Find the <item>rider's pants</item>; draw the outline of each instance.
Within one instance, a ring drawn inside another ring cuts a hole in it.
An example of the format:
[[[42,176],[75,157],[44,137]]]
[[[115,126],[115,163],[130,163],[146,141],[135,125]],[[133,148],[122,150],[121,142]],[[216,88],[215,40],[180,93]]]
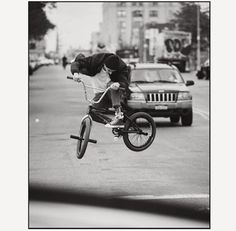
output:
[[[121,104],[121,100],[122,92],[120,90],[116,90],[110,89],[106,94],[103,99],[102,99],[100,103],[94,103],[92,106],[96,108],[109,108],[111,107],[116,108],[120,106]],[[96,93],[94,98],[92,99],[95,101],[99,100],[101,96],[104,93],[100,92],[102,93]]]

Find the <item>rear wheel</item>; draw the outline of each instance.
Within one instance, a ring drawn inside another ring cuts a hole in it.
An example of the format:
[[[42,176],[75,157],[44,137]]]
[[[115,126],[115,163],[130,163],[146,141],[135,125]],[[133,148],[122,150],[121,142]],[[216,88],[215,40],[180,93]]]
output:
[[[92,122],[89,116],[88,116],[83,119],[82,118],[79,134],[79,138],[77,144],[77,158],[81,159],[83,157],[87,147],[89,139],[89,137],[91,129]]]
[[[191,108],[187,113],[182,115],[181,117],[181,121],[183,126],[191,126],[192,125],[193,117],[193,113]]]
[[[123,138],[125,144],[130,150],[138,152],[138,151],[142,151],[146,149],[151,145],[154,140],[156,133],[156,126],[154,121],[152,117],[146,113],[142,112],[139,112],[132,114],[129,119],[127,119],[125,124]]]

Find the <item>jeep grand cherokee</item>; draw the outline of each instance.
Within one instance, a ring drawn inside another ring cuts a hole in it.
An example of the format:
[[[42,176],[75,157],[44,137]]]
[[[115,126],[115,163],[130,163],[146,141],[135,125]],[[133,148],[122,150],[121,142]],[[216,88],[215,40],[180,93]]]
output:
[[[187,126],[191,126],[193,118],[192,105],[192,96],[189,91],[190,90],[186,87],[194,84],[194,82],[189,80],[185,82],[183,78],[177,68],[173,66],[165,64],[136,64],[132,69],[130,82],[129,88],[131,92],[130,96],[127,102],[128,107],[133,111],[144,111],[148,113],[154,117],[169,117],[172,123],[178,123],[181,117],[182,125]]]

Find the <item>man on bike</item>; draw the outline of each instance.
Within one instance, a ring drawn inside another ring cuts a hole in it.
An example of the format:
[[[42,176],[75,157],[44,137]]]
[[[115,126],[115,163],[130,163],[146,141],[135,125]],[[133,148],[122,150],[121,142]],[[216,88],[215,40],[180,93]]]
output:
[[[115,110],[115,116],[110,123],[104,126],[114,128],[120,127],[124,127],[123,120],[123,114],[121,110],[122,92],[118,89],[121,87],[126,89],[126,92],[128,92],[129,76],[130,70],[126,64],[122,61],[120,57],[114,54],[110,53],[99,53],[88,57],[84,57],[80,54],[76,57],[74,62],[72,62],[71,67],[71,72],[74,76],[74,80],[78,81],[80,78],[78,74],[81,73],[90,76],[92,80],[92,84],[94,88],[95,96],[93,100],[97,101],[108,86],[112,87],[108,93],[107,93],[101,102],[97,104],[93,104],[94,107],[99,108],[108,108],[112,106]]]

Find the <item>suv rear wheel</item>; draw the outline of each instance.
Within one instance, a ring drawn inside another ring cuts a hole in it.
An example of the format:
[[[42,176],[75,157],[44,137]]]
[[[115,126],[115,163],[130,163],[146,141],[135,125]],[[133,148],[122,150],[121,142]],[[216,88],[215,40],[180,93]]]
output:
[[[181,117],[181,121],[183,126],[191,126],[192,125],[193,117],[193,113],[191,108],[188,113],[182,115]]]

